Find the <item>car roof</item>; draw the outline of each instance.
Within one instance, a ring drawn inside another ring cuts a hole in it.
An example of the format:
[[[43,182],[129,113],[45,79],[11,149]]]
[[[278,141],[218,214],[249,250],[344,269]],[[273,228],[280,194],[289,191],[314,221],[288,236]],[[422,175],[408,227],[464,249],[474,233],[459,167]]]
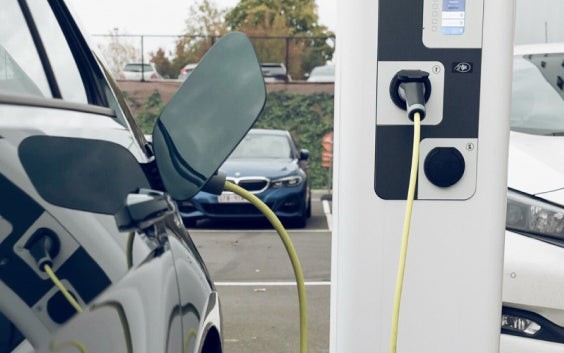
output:
[[[558,42],[560,43],[538,43],[534,44],[518,45],[514,47],[514,55],[544,54],[564,53],[564,43]]]

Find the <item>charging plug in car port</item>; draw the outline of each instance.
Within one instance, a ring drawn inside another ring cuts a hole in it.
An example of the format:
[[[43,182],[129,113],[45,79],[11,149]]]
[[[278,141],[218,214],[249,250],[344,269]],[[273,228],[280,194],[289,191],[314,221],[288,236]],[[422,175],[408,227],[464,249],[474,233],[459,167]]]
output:
[[[415,113],[419,113],[422,121],[426,116],[425,104],[429,99],[431,95],[431,83],[429,79],[429,73],[421,70],[401,70],[395,75],[390,84],[390,95],[392,100],[400,109],[407,110],[409,119],[413,121]]]
[[[28,250],[36,262],[38,267],[41,271],[45,271],[44,269],[45,265],[52,266],[53,260],[60,252],[60,241],[57,235],[51,230],[47,228],[40,228],[34,233],[26,243],[24,247]]]

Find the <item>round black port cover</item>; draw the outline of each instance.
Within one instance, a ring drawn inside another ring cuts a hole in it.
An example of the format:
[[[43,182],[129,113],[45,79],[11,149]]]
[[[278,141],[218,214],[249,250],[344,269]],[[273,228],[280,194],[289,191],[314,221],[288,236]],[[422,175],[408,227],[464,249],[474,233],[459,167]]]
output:
[[[465,161],[458,149],[451,147],[437,147],[430,151],[430,153],[426,156],[424,164],[424,172],[429,181],[436,186],[445,188],[453,185],[461,179],[465,170]]]
[[[49,316],[55,323],[62,324],[72,317],[76,313],[76,309],[71,305],[61,292],[57,291],[47,302],[47,311]],[[73,296],[76,300],[76,297],[73,292],[68,292]]]

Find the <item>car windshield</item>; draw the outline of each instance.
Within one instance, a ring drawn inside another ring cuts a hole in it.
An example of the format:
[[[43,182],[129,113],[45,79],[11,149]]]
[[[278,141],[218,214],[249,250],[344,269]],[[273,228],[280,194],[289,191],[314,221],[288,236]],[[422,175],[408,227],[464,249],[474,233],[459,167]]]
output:
[[[520,132],[543,135],[564,135],[564,54],[542,54],[536,55],[517,56],[514,61],[513,91],[511,117],[511,130]]]
[[[126,64],[124,68],[124,71],[135,72],[141,72],[142,70],[142,65],[140,64]],[[149,71],[153,71],[153,69],[151,65],[149,64],[144,64],[143,67],[143,71],[147,72]]]
[[[241,142],[228,159],[286,159],[291,158],[291,149],[288,138],[282,135],[254,134],[248,134]]]

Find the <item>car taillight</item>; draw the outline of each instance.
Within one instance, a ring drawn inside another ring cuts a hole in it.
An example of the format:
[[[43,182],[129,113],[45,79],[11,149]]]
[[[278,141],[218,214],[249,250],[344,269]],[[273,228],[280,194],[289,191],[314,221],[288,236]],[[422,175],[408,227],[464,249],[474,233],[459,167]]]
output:
[[[157,73],[153,73],[150,77],[152,79],[156,79],[159,77],[155,74]]]
[[[119,76],[120,79],[125,80],[125,75],[122,73],[120,73]]]

